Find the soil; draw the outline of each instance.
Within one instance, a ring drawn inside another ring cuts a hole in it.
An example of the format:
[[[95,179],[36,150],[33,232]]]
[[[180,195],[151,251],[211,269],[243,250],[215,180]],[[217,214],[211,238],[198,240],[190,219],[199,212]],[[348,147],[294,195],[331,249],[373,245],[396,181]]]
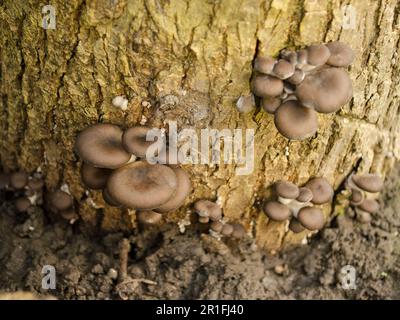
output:
[[[179,228],[171,224],[160,227],[143,227],[131,234],[116,233],[85,236],[80,230],[79,222],[71,225],[61,220],[56,221],[38,207],[31,215],[16,214],[13,206],[7,199],[7,194],[1,194],[0,223],[0,292],[28,291],[41,296],[50,294],[60,299],[400,299],[400,241],[398,235],[400,227],[400,164],[386,181],[386,189],[380,196],[381,211],[373,217],[371,224],[362,224],[353,219],[351,210],[335,218],[324,230],[313,237],[308,243],[274,255],[267,255],[259,250],[251,239],[236,241],[219,241],[207,234],[196,225],[189,226],[184,233],[180,233]],[[56,270],[56,290],[41,289],[43,265],[53,265]],[[354,287],[347,290],[340,275],[342,268],[349,265],[356,273]]]

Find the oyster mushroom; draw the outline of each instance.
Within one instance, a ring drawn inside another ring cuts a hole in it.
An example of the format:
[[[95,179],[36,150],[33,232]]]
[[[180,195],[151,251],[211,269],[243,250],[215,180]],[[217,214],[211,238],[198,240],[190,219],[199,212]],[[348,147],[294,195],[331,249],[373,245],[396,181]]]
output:
[[[167,166],[158,164],[151,165],[144,161],[138,161],[124,166],[114,171],[110,176],[107,182],[107,191],[112,199],[116,202],[128,208],[134,209],[151,210],[159,207],[169,201],[174,195],[176,191],[178,183],[176,175],[172,169]]]

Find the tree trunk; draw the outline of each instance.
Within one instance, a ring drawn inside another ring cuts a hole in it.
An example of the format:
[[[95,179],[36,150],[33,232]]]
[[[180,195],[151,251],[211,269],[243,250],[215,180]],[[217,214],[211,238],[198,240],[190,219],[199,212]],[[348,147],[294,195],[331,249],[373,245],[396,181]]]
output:
[[[275,180],[286,179],[302,185],[312,176],[326,176],[338,193],[346,176],[355,169],[364,172],[370,171],[385,175],[400,156],[399,60],[400,6],[397,0],[352,0],[344,2],[337,0],[278,0],[272,1],[250,0],[209,1],[199,0],[144,0],[51,1],[56,13],[56,29],[42,29],[42,2],[33,0],[1,0],[1,99],[0,103],[1,163],[6,170],[22,169],[32,172],[40,168],[45,175],[49,191],[66,183],[78,203],[82,226],[88,230],[100,228],[106,231],[129,230],[135,227],[134,214],[106,206],[99,192],[90,191],[88,198],[79,176],[80,162],[72,149],[78,132],[91,124],[105,122],[128,127],[146,119],[149,126],[163,127],[168,120],[177,120],[179,127],[227,129],[255,128],[255,169],[251,175],[235,175],[235,165],[204,166],[183,166],[191,174],[194,190],[184,207],[168,216],[166,220],[177,222],[185,218],[192,203],[201,198],[220,199],[226,219],[243,223],[261,246],[275,251],[289,244],[302,242],[306,232],[295,235],[287,230],[287,224],[268,221],[257,205],[270,194],[270,187]],[[316,137],[303,141],[289,141],[276,131],[272,116],[260,110],[244,115],[237,112],[234,104],[240,95],[248,94],[253,60],[257,53],[275,55],[283,48],[297,49],[315,42],[325,42],[337,39],[349,44],[356,51],[356,59],[349,70],[354,86],[354,99],[337,114],[319,116],[319,131]],[[349,4],[356,10],[355,30],[344,25],[343,6]],[[130,100],[127,112],[112,107],[111,100],[118,95],[124,95]],[[326,215],[331,217],[343,209],[340,203],[335,209],[326,205]]]

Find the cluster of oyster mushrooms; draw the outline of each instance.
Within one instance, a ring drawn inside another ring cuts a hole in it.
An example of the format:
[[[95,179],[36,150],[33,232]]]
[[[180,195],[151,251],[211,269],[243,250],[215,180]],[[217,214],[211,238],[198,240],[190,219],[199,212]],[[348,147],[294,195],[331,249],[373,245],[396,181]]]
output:
[[[220,207],[217,203],[207,200],[200,200],[195,203],[194,208],[198,216],[198,221],[201,223],[206,224],[210,223],[210,232],[218,236],[230,237],[238,239],[245,237],[246,232],[242,224],[236,223],[228,223],[224,221],[222,215],[222,211]]]
[[[58,190],[48,193],[45,189],[44,179],[41,173],[36,172],[31,175],[23,171],[18,171],[11,173],[0,173],[0,191],[5,191],[9,193],[11,202],[12,200],[18,213],[29,213],[33,212],[34,207],[45,205],[49,210],[58,214],[63,218],[73,223],[78,219],[75,206],[71,195],[64,191]]]
[[[353,206],[357,218],[360,222],[367,223],[371,221],[371,214],[376,213],[379,209],[379,204],[375,199],[378,193],[382,190],[384,185],[383,181],[379,175],[373,174],[365,174],[359,175],[353,174],[347,179],[346,186],[351,192],[350,204]]]
[[[269,219],[276,221],[285,221],[290,219],[289,228],[293,233],[298,233],[306,229],[313,231],[322,229],[325,221],[323,211],[316,206],[331,202],[334,194],[333,188],[325,178],[320,177],[309,180],[304,186],[299,188],[297,185],[287,181],[279,181],[274,186],[276,196],[276,200],[264,202],[263,210]]]
[[[318,131],[318,124],[317,113],[334,113],[350,101],[353,95],[352,83],[350,77],[344,69],[350,65],[354,59],[354,53],[348,45],[340,42],[332,42],[325,44],[311,45],[304,49],[297,51],[282,50],[279,60],[271,57],[256,57],[254,64],[255,73],[252,82],[252,92],[261,99],[260,104],[265,111],[274,115],[275,126],[280,133],[288,139],[297,140],[302,140],[312,136]],[[251,97],[250,100],[239,99],[237,106],[245,110],[244,105],[251,105]]]
[[[44,181],[39,173],[37,173],[31,176],[27,173],[22,171],[19,171],[11,173],[0,172],[0,190],[2,191],[9,192],[9,196],[14,203],[15,207],[18,212],[28,212],[34,206],[41,205],[43,204],[44,186]]]
[[[110,124],[96,124],[83,130],[76,139],[75,150],[83,162],[81,169],[82,180],[89,189],[102,190],[105,202],[112,206],[138,210],[138,220],[145,223],[157,223],[161,218],[161,213],[172,211],[180,207],[184,202],[191,190],[191,182],[187,173],[180,167],[161,164],[150,164],[145,158],[148,147],[154,142],[146,141],[146,135],[150,128],[142,126],[137,126],[129,128],[124,131],[118,126]]]

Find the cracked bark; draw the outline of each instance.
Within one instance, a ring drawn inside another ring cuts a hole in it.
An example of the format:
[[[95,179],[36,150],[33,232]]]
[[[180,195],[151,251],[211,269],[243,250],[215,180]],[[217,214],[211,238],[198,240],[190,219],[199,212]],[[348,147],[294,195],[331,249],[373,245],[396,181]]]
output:
[[[150,126],[162,126],[168,120],[177,120],[180,127],[211,128],[252,128],[256,129],[255,146],[256,158],[254,174],[236,177],[233,166],[184,166],[190,172],[195,188],[186,207],[168,216],[168,221],[178,221],[185,216],[190,203],[200,198],[220,199],[226,217],[233,221],[240,221],[250,229],[260,245],[271,250],[303,240],[305,234],[294,235],[286,232],[286,225],[267,221],[256,205],[270,194],[270,186],[275,180],[286,179],[302,184],[312,176],[322,175],[328,178],[338,193],[345,178],[355,167],[364,172],[369,170],[385,175],[400,156],[399,61],[399,3],[395,0],[362,0],[340,1],[287,0],[263,1],[256,0],[212,1],[154,1],[101,0],[95,1],[53,1],[57,15],[57,30],[42,30],[41,25],[41,8],[43,4],[38,1],[7,0],[0,3],[1,53],[0,150],[2,167],[12,170],[18,168],[33,171],[40,167],[46,175],[47,188],[53,189],[66,182],[79,204],[82,226],[89,230],[100,226],[104,231],[127,230],[135,227],[134,215],[105,206],[99,193],[92,191],[88,202],[79,178],[80,163],[73,152],[74,137],[80,130],[95,122],[109,122],[124,126],[135,125],[145,116]],[[339,39],[350,44],[356,52],[357,58],[350,70],[354,86],[354,99],[337,114],[319,116],[320,128],[317,137],[301,142],[290,142],[277,133],[271,116],[260,111],[252,115],[239,115],[233,106],[240,95],[248,93],[252,61],[257,53],[276,55],[283,48],[298,48],[312,43]],[[351,4],[357,11],[356,31],[342,29],[342,5]],[[122,93],[130,99],[129,110],[124,113],[112,107],[111,98]],[[325,207],[326,214],[331,216],[341,210],[337,208]],[[151,108],[142,107],[143,100],[151,103]]]

